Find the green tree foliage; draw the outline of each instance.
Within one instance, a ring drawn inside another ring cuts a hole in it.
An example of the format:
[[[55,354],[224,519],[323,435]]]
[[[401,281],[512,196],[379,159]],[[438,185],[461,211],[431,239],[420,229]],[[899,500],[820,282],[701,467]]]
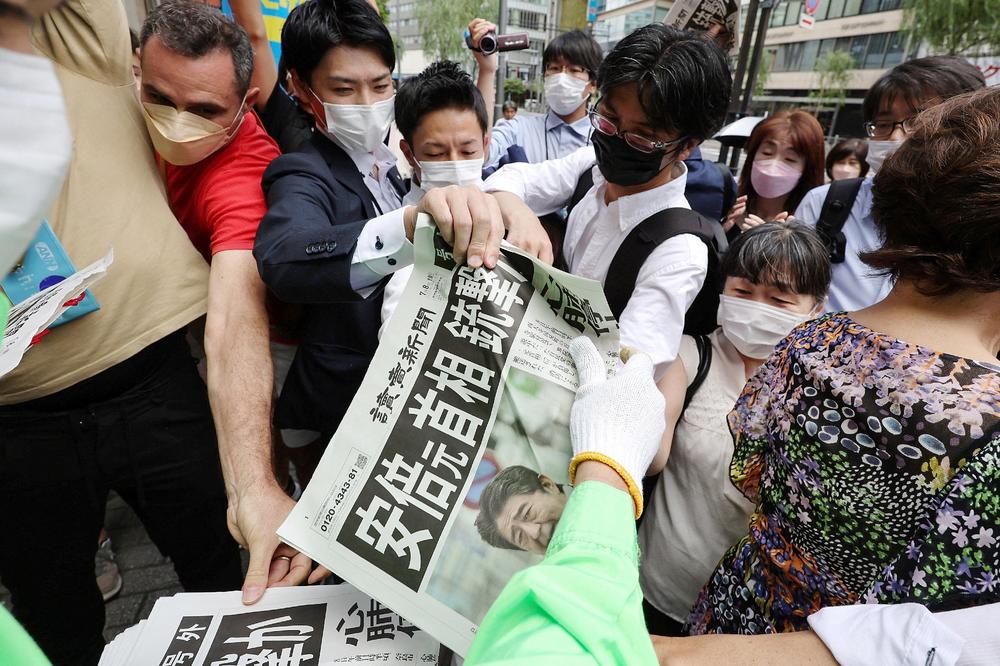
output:
[[[471,57],[464,41],[464,34],[471,20],[478,17],[497,22],[498,4],[489,0],[417,0],[417,17],[420,25],[424,51],[428,60],[448,59],[469,64]]]
[[[760,97],[765,93],[770,75],[771,67],[777,52],[773,51],[766,51],[762,53],[755,82],[753,93],[753,97]]]
[[[387,4],[387,0],[377,0],[378,10],[384,22],[388,23],[390,13]]]
[[[909,47],[913,50],[922,43],[926,43],[933,54],[970,55],[997,53],[1000,49],[1000,0],[904,0],[904,28]]]
[[[819,73],[818,88],[810,92],[810,96],[816,103],[816,111],[826,104],[837,106],[843,104],[850,81],[850,70],[858,67],[852,56],[845,52],[834,51],[829,53],[817,62],[814,71]]]

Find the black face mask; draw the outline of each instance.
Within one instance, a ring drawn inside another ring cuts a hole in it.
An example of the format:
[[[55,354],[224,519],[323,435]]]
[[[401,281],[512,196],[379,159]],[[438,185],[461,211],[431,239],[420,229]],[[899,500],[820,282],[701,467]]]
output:
[[[609,136],[595,130],[592,134],[592,141],[595,149],[597,164],[601,173],[608,182],[623,186],[633,186],[645,183],[656,177],[662,170],[662,164],[667,153],[660,151],[649,153],[642,152],[628,145],[625,140],[617,136]]]

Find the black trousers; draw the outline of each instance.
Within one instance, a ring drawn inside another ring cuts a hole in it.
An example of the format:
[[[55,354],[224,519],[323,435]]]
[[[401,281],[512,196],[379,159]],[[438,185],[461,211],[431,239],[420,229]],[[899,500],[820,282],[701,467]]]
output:
[[[672,637],[681,637],[689,635],[684,630],[684,623],[675,620],[660,611],[644,599],[642,606],[648,632],[653,635]]]
[[[59,394],[21,405],[0,407],[0,580],[10,591],[16,617],[55,664],[96,664],[103,649],[104,605],[95,580],[94,558],[109,490],[114,490],[135,510],[161,553],[171,558],[182,585],[189,591],[217,591],[239,589],[243,580],[238,549],[226,526],[226,500],[206,388],[198,375],[183,338],[175,334],[145,349],[127,362]],[[87,394],[101,399],[83,405]]]

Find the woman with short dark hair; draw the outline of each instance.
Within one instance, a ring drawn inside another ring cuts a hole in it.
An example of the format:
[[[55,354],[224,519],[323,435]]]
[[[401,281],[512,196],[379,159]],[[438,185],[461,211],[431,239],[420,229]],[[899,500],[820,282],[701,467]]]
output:
[[[846,139],[839,142],[828,152],[826,159],[826,174],[832,181],[850,178],[864,178],[870,169],[866,159],[868,149],[866,140],[856,139]]]
[[[638,533],[641,553],[640,580],[644,595],[644,613],[650,633],[665,636],[679,636],[688,613],[708,575],[729,546],[743,534],[755,505],[734,488],[728,476],[733,450],[726,417],[746,383],[795,326],[823,312],[831,276],[829,254],[816,232],[799,222],[768,222],[736,237],[720,264],[724,281],[718,317],[720,328],[706,336],[683,336],[677,360],[670,365],[658,385],[666,400],[666,428],[659,452],[648,473],[663,472],[651,494]]]
[[[822,608],[864,602],[917,602],[934,611],[1000,601],[1000,367],[996,362],[1000,338],[1000,91],[994,88],[956,97],[921,114],[906,141],[887,159],[875,179],[873,214],[884,238],[884,247],[863,256],[869,264],[894,276],[894,289],[884,301],[854,313],[833,313],[795,329],[746,386],[729,420],[736,446],[731,471],[733,481],[756,506],[747,535],[726,553],[701,595],[688,621],[691,633],[768,633],[807,629],[807,617]]]

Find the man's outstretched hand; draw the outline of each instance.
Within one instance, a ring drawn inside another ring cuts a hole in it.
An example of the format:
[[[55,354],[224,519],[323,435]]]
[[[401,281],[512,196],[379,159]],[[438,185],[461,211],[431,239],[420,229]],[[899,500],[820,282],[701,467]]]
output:
[[[276,533],[277,529],[291,511],[295,504],[276,484],[265,489],[247,491],[230,498],[227,519],[229,530],[236,541],[250,553],[250,560],[242,591],[243,604],[253,604],[261,598],[268,587],[295,586],[305,581],[312,569],[311,558],[280,542]]]

